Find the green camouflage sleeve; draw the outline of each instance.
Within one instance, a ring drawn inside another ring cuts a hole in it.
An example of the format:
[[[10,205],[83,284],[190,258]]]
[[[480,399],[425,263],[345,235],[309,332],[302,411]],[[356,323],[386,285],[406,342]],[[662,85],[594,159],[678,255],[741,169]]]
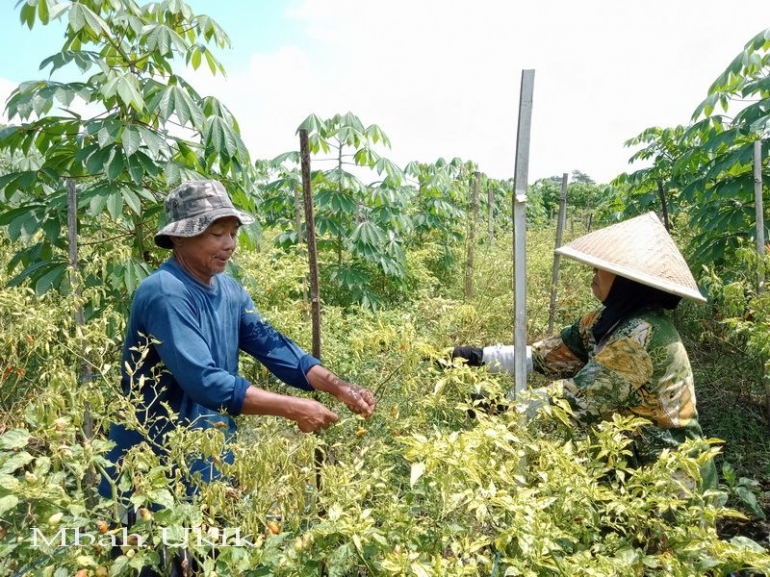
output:
[[[647,323],[636,323],[631,330],[620,330],[613,334],[601,348],[574,377],[563,381],[564,395],[572,407],[576,418],[583,423],[588,424],[605,419],[617,412],[626,413],[629,409],[645,404],[639,391],[652,381],[654,367],[652,359],[647,349],[650,328]]]

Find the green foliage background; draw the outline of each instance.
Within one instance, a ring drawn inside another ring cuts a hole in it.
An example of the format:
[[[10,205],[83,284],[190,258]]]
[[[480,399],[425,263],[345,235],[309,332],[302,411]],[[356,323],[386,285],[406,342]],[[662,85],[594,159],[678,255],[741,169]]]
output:
[[[688,126],[648,129],[628,142],[650,166],[601,185],[577,170],[570,176],[566,241],[588,230],[661,206],[661,189],[676,240],[687,254],[710,304],[681,306],[675,316],[693,360],[701,417],[722,474],[719,493],[700,495],[682,480],[698,476],[698,463],[685,453],[665,454],[654,466],[633,470],[626,465],[629,432],[639,423],[616,418],[587,435],[571,426],[566,407],[557,402],[527,424],[506,400],[510,379],[461,366],[445,371],[437,363],[452,345],[512,341],[511,182],[481,177],[479,220],[473,221],[470,196],[477,166],[460,158],[397,166],[385,156],[391,143],[384,130],[348,112],[323,119],[311,113],[299,126],[310,134],[323,304],[323,360],[333,371],[376,392],[379,411],[366,423],[336,406],[344,418],[324,434],[308,436],[278,418],[243,418],[229,484],[213,483],[188,500],[179,479],[185,468],[174,469],[141,446],[131,453],[114,487],[133,490],[140,543],[126,543],[114,552],[101,541],[118,532],[121,512],[114,501],[96,496],[95,484],[105,465],[107,425],[116,419],[132,423],[132,401],[118,395],[120,351],[127,307],[136,286],[166,255],[151,245],[166,191],[185,178],[217,178],[225,182],[238,205],[260,217],[243,235],[231,273],[242,280],[265,317],[309,350],[305,231],[298,204],[301,183],[295,150],[271,160],[251,161],[226,105],[199,93],[177,72],[182,64],[222,71],[210,47],[227,46],[227,35],[210,17],[195,14],[180,0],[140,5],[130,0],[20,1],[21,23],[42,26],[59,17],[68,23],[61,51],[44,62],[52,73],[74,65],[84,77],[76,82],[36,79],[21,85],[8,102],[9,113],[21,122],[0,130],[0,249],[5,264],[0,275],[0,570],[11,575],[131,575],[144,566],[164,567],[165,552],[157,533],[163,529],[177,537],[194,528],[205,538],[187,543],[206,575],[750,575],[770,572],[766,517],[770,464],[765,406],[770,310],[757,273],[768,274],[768,260],[755,252],[750,150],[767,126],[769,31],[757,35],[716,80]],[[561,177],[532,182],[528,206],[528,334],[533,341],[547,332],[555,219]],[[594,305],[588,289],[590,270],[562,260],[555,325],[563,326]],[[177,464],[191,451],[218,458],[225,441],[215,431],[181,431],[170,444]],[[78,271],[68,261],[67,189],[73,185],[78,195]],[[97,536],[81,545],[36,542],[35,535],[58,535],[65,528]],[[283,390],[261,366],[244,358],[243,373],[259,387]],[[463,283],[470,238],[476,238],[472,298]],[[737,99],[753,99],[732,118],[714,113]],[[222,532],[237,528],[248,544],[222,543]],[[94,108],[92,116],[75,114],[68,107],[76,98]],[[498,408],[488,413],[470,399],[481,392]]]

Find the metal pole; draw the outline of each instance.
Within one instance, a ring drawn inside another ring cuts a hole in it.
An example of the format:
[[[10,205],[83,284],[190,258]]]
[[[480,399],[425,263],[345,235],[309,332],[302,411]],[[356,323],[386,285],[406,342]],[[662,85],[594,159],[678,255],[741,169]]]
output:
[[[762,160],[762,139],[754,141],[754,172],[755,194],[756,232],[756,247],[758,255],[757,286],[757,291],[760,295],[764,290],[764,274],[763,270],[764,264],[765,246],[764,223],[763,193]],[[770,423],[770,379],[767,372],[768,366],[768,359],[763,355],[761,358],[761,362],[763,381],[765,391],[766,415]]]
[[[557,225],[555,243],[555,249],[561,248],[563,237],[563,232],[566,220],[566,202],[568,183],[568,173],[563,173]],[[554,257],[551,289],[548,334],[553,334],[559,276],[560,254],[554,253]]]
[[[519,106],[519,116],[514,184],[513,210],[514,214],[514,300],[515,311],[514,350],[525,353],[527,344],[526,273],[526,212],[530,139],[534,81],[534,70],[522,70]],[[515,354],[514,360],[514,380],[513,399],[527,388],[526,354]]]
[[[756,242],[757,252],[760,258],[764,256],[765,252],[764,218],[763,205],[763,190],[762,167],[762,141],[761,139],[754,142],[754,168],[756,227]],[[763,292],[764,288],[764,274],[762,270],[762,263],[760,263],[758,274],[758,292]]]

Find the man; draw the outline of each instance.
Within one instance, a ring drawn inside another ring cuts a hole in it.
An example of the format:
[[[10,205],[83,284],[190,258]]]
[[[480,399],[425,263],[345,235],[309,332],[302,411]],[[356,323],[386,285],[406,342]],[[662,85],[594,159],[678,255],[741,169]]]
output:
[[[173,251],[171,257],[140,284],[134,296],[123,349],[122,388],[124,395],[137,394],[140,400],[136,408],[137,418],[147,429],[147,436],[120,423],[112,424],[109,438],[117,443],[107,458],[117,464],[130,448],[146,440],[156,453],[165,454],[168,434],[179,426],[221,429],[229,440],[237,431],[233,417],[240,415],[274,415],[295,422],[300,431],[308,433],[325,429],[339,419],[335,413],[316,400],[270,392],[254,386],[238,374],[239,351],[252,355],[284,383],[305,391],[317,390],[330,394],[356,413],[369,418],[377,406],[372,392],[345,382],[261,318],[248,294],[238,282],[224,272],[236,248],[239,227],[254,222],[253,217],[236,209],[221,183],[214,181],[186,182],[170,193],[165,201],[166,224],[155,236],[156,245]],[[191,476],[207,482],[221,475],[212,460],[191,459],[188,464]],[[105,478],[101,488],[102,495],[110,496],[111,488]],[[232,454],[221,455],[224,462],[232,462]]]

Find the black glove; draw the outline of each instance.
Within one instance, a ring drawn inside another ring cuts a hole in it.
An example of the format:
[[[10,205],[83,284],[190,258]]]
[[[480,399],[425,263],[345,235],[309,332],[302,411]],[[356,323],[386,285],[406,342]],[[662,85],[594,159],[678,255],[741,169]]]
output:
[[[466,359],[469,366],[481,366],[484,364],[483,359],[483,350],[484,349],[470,346],[458,346],[453,348],[451,359],[460,358]]]

